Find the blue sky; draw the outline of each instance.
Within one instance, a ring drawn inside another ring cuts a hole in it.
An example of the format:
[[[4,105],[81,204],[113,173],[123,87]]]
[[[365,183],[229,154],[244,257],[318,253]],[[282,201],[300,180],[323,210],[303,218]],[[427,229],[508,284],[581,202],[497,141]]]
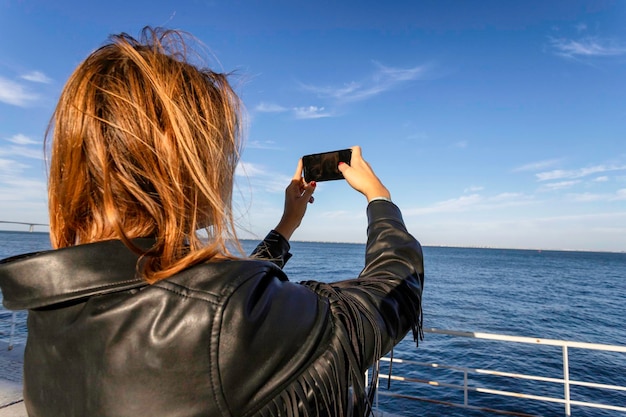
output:
[[[282,211],[283,193],[300,155],[359,145],[402,209],[409,230],[425,245],[625,251],[626,239],[626,2],[618,1],[322,1],[106,1],[0,1],[0,220],[47,223],[46,179],[42,148],[43,134],[63,84],[77,64],[114,33],[125,32],[135,35],[146,25],[183,29],[198,37],[212,53],[210,67],[234,73],[231,80],[247,107],[246,145],[238,175],[235,204],[242,237],[261,237],[277,223]],[[315,200],[293,240],[364,242],[366,225],[364,200],[341,181],[318,184]]]

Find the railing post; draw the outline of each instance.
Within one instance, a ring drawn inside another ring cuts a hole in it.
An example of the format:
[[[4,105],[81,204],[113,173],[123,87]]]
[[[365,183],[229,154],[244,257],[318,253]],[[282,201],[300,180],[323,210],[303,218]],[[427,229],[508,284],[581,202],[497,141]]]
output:
[[[464,372],[464,404],[467,408],[468,404],[468,372],[466,369]]]
[[[565,414],[567,417],[571,416],[570,393],[569,367],[568,354],[568,348],[565,344],[562,348],[563,352],[563,370],[564,386]]]
[[[11,325],[11,327],[9,339],[8,350],[12,350],[13,348],[13,339],[15,331],[16,321],[16,314],[18,314],[14,311],[12,314]]]
[[[372,407],[374,410],[378,409],[378,386],[380,382],[380,378],[377,379],[379,380],[374,382],[376,382],[376,389],[374,397],[374,401],[372,405]],[[366,393],[370,387],[369,378],[369,370],[368,368],[365,372],[365,387]],[[379,365],[379,361],[376,361],[373,365],[373,366],[378,367]]]

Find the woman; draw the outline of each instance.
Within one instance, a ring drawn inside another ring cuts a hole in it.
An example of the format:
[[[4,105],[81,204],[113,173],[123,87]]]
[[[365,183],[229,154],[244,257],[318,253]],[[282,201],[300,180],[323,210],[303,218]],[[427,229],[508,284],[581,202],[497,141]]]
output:
[[[145,29],[140,42],[125,34],[111,37],[111,42],[92,53],[74,72],[62,92],[47,138],[51,140],[49,199],[52,244],[55,250],[11,258],[0,263],[0,280],[6,308],[30,310],[24,368],[24,399],[29,416],[325,416],[364,415],[370,411],[364,384],[364,371],[413,329],[415,339],[420,332],[423,265],[420,245],[406,230],[399,210],[390,200],[390,195],[355,146],[350,164],[339,165],[348,183],[367,198],[368,234],[365,268],[357,279],[326,284],[319,282],[290,283],[281,269],[290,256],[288,240],[299,225],[316,185],[303,181],[301,162],[286,192],[284,213],[277,226],[248,258],[233,255],[228,244],[236,241],[231,208],[233,177],[239,154],[240,128],[239,101],[223,74],[202,70],[187,60],[181,32]],[[199,228],[206,228],[209,240],[196,236]]]

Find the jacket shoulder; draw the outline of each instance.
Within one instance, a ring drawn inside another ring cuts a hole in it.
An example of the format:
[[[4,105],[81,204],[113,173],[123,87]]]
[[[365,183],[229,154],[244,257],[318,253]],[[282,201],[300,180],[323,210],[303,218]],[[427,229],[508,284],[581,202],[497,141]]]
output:
[[[288,280],[285,274],[276,266],[269,261],[245,259],[241,260],[230,260],[219,262],[211,262],[194,266],[171,277],[153,284],[153,287],[167,290],[179,296],[214,303],[226,303],[231,296],[242,286],[269,278],[284,281]]]
[[[301,375],[324,348],[330,334],[328,303],[308,288],[300,284],[282,280],[276,274],[276,269],[265,270],[257,267],[258,273],[232,285],[233,290],[218,308],[214,324],[220,328],[219,339],[212,350],[219,354],[217,358],[220,378],[212,382],[221,387],[224,402],[233,415],[247,415],[271,399],[280,395],[288,385]]]

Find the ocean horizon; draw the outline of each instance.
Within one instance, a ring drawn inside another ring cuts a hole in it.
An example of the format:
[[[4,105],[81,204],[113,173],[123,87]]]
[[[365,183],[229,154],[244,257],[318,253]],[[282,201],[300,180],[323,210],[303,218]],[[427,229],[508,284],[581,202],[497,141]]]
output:
[[[458,245],[432,244],[426,244],[422,243],[422,247],[461,249],[484,249],[507,250],[547,251],[564,252],[613,253],[626,253],[626,249],[622,250],[605,250],[583,249],[554,248],[546,247],[510,247],[467,245],[468,246]],[[364,245],[366,242],[341,241],[323,240],[314,240],[292,239],[291,238],[290,243],[328,243],[360,245]],[[39,231],[35,230],[31,232],[22,230],[10,230],[0,229],[0,233],[33,233],[49,235],[49,231]],[[263,235],[257,238],[249,237],[239,239],[240,241],[255,242],[259,242],[263,239]]]

